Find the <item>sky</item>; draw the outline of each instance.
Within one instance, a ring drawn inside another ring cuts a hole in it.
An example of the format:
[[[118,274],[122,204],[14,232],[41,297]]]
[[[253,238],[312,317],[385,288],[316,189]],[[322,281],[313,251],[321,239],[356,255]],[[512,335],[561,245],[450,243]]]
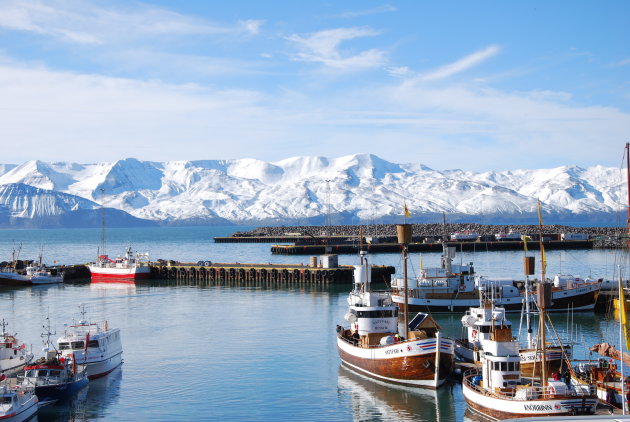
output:
[[[620,167],[625,143],[630,140],[630,1],[390,1],[168,1],[0,0],[0,163],[20,164],[29,160],[88,163],[109,162],[128,157],[156,161],[253,158],[272,162],[296,156],[336,157],[367,152],[396,163],[419,163],[438,170],[457,168],[476,171],[558,167],[563,165]]]

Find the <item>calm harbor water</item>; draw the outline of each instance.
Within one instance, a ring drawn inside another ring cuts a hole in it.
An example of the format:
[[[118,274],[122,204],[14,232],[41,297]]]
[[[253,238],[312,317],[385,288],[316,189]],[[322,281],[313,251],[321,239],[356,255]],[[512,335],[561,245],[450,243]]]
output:
[[[60,336],[64,325],[79,317],[79,305],[84,303],[91,321],[108,319],[110,325],[121,328],[125,364],[109,376],[92,382],[74,401],[40,409],[38,421],[217,420],[445,421],[482,420],[467,411],[459,385],[432,392],[391,386],[364,378],[341,367],[336,349],[335,324],[342,323],[349,286],[322,287],[230,284],[178,285],[163,280],[134,285],[69,283],[63,285],[0,290],[0,317],[8,321],[10,331],[17,331],[18,337],[40,355],[42,326],[47,315]],[[272,256],[269,244],[213,244],[212,237],[232,234],[234,227],[109,229],[107,249],[111,256],[122,252],[129,243],[137,250],[151,252],[151,257],[184,261],[308,263],[308,256]],[[42,248],[45,261],[69,264],[83,263],[95,258],[100,230],[54,230],[4,230],[0,232],[0,260],[9,260],[12,249],[22,243],[21,258],[35,258]],[[558,332],[577,341],[575,358],[589,358],[585,346],[604,340],[614,343],[619,329],[605,315],[583,314],[553,316]],[[619,257],[612,251],[549,251],[549,274],[560,272],[583,276],[612,277]],[[502,277],[522,277],[522,252],[478,252],[456,256],[464,262],[474,261],[477,273]],[[440,315],[436,318],[448,336],[459,337],[461,315]],[[421,266],[438,266],[439,254],[411,255],[409,265],[412,274]],[[370,256],[371,263],[400,266],[400,258],[396,253]],[[341,255],[340,264],[356,264],[357,257]],[[510,316],[517,327],[519,315]]]

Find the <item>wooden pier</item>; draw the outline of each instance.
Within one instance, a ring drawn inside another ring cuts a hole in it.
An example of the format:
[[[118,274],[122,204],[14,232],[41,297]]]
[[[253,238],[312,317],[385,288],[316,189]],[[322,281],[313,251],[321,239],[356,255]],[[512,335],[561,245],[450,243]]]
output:
[[[167,279],[209,281],[242,282],[275,282],[291,284],[347,284],[352,283],[354,266],[339,266],[335,268],[328,268],[299,265],[271,264],[214,263],[210,266],[201,266],[193,264],[161,265],[151,265],[151,279]],[[391,277],[395,272],[395,268],[390,266],[376,266],[372,265],[372,282],[391,283]]]
[[[350,244],[314,245],[272,245],[271,250],[272,254],[293,255],[318,255],[327,253],[340,254],[358,254],[359,244]],[[489,242],[471,241],[469,242],[447,242],[448,246],[455,247],[458,252],[462,251],[473,252],[519,250],[524,250],[524,241],[495,241]],[[552,241],[544,241],[545,250],[578,249],[593,249],[593,241],[588,240],[580,241]],[[370,253],[401,253],[401,245],[396,243],[363,244],[363,248]],[[408,252],[442,252],[442,243],[409,243]],[[537,242],[528,242],[527,247],[531,250],[537,250],[539,247]]]

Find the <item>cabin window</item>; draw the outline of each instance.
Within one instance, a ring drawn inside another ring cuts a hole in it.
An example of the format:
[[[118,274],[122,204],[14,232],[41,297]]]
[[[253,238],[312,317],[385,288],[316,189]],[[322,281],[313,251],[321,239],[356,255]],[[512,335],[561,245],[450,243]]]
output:
[[[515,371],[515,362],[508,362],[508,371]]]
[[[357,311],[356,313],[357,317],[362,318],[377,318],[398,317],[398,309],[393,310],[387,310],[365,311]]]
[[[479,330],[482,333],[486,333],[484,334],[490,333],[491,327],[489,326],[481,326]]]
[[[50,370],[50,376],[53,377],[59,377],[61,373],[61,371],[59,370]]]
[[[84,347],[84,341],[78,341],[74,342],[71,342],[72,349],[83,349]]]
[[[508,367],[507,362],[501,362],[501,371],[507,371],[508,369]]]
[[[46,377],[48,374],[48,370],[42,369],[41,368],[38,372],[37,376],[40,378]]]
[[[34,377],[35,375],[35,371],[31,370],[28,370],[27,372],[26,370],[25,377]]]
[[[2,399],[1,403],[4,405],[10,405],[12,402],[12,397],[8,396],[2,396],[1,399]]]
[[[91,348],[98,348],[99,346],[98,340],[90,340],[88,344],[88,347]]]
[[[65,342],[61,342],[63,343],[59,343],[59,349],[62,350],[66,350],[70,349],[69,343]]]

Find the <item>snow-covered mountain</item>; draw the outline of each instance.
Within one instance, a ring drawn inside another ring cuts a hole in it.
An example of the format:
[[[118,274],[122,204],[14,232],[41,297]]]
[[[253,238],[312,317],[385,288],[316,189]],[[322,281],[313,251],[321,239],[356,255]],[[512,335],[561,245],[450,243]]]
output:
[[[0,164],[0,221],[29,221],[35,225],[42,218],[60,218],[81,211],[95,212],[102,205],[125,212],[136,218],[163,224],[199,224],[322,223],[329,220],[332,224],[399,221],[405,200],[415,222],[435,221],[438,215],[446,213],[450,220],[462,219],[492,222],[529,219],[535,214],[537,197],[542,201],[544,213],[555,221],[591,222],[617,224],[612,220],[624,209],[627,193],[624,171],[598,166],[587,168],[568,166],[549,169],[478,173],[459,170],[436,171],[420,164],[393,164],[369,153],[335,158],[315,157],[296,157],[272,163],[253,159],[153,162],[130,158],[111,163],[83,164],[30,161],[20,165]]]

